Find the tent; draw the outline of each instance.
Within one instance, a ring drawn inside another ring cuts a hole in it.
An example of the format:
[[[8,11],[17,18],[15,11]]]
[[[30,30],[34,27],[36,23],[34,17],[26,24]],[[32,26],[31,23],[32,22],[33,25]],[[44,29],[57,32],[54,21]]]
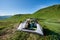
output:
[[[42,35],[43,35],[43,30],[41,26],[41,24],[40,26],[37,22],[36,24],[36,28],[34,30],[30,29],[26,29],[25,26],[27,21],[29,20],[33,20],[34,22],[35,18],[34,20],[32,19],[27,19],[27,20],[21,23],[17,29],[17,30],[24,31],[28,32],[35,33]]]

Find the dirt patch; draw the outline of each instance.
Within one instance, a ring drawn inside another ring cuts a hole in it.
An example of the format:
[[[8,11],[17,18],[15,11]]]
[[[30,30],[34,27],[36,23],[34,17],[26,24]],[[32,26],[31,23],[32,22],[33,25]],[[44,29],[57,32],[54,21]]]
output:
[[[0,35],[0,39],[3,40],[8,40],[15,32],[18,26],[18,23],[15,24],[11,27],[9,27],[5,29],[3,29],[3,33]]]

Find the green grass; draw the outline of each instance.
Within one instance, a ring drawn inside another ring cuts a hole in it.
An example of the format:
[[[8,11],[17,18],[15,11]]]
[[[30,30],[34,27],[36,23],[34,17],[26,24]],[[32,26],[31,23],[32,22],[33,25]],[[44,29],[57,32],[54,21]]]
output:
[[[33,14],[23,14],[15,15],[9,18],[4,20],[0,20],[0,36],[2,36],[7,35],[4,40],[59,40],[60,38],[60,5],[56,5],[52,6],[39,10]],[[21,20],[22,21],[26,21],[24,20],[28,18],[37,18],[38,19],[38,23],[43,27],[44,33],[45,35],[44,36],[40,36],[40,35],[26,32],[21,31],[17,31],[16,29],[19,25]],[[0,40],[2,40],[2,38],[0,38]]]

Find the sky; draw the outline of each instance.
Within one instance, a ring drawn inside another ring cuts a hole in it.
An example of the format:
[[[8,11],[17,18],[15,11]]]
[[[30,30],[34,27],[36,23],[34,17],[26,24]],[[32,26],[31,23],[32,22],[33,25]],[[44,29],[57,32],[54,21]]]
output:
[[[10,15],[21,14],[29,14],[27,13],[31,14],[38,10],[52,5],[59,4],[60,4],[60,0],[0,0],[0,16]]]

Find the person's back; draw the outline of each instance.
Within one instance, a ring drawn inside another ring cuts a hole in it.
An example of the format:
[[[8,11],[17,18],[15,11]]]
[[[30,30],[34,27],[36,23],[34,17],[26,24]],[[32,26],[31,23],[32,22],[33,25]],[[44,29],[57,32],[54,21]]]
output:
[[[36,23],[35,22],[31,22],[30,25],[30,29],[34,29],[33,30],[37,28]]]
[[[28,23],[28,30],[30,27],[30,23]]]
[[[32,23],[33,28],[36,28],[36,23]]]
[[[30,27],[30,20],[27,20],[26,25],[25,29],[26,28],[29,29]]]

